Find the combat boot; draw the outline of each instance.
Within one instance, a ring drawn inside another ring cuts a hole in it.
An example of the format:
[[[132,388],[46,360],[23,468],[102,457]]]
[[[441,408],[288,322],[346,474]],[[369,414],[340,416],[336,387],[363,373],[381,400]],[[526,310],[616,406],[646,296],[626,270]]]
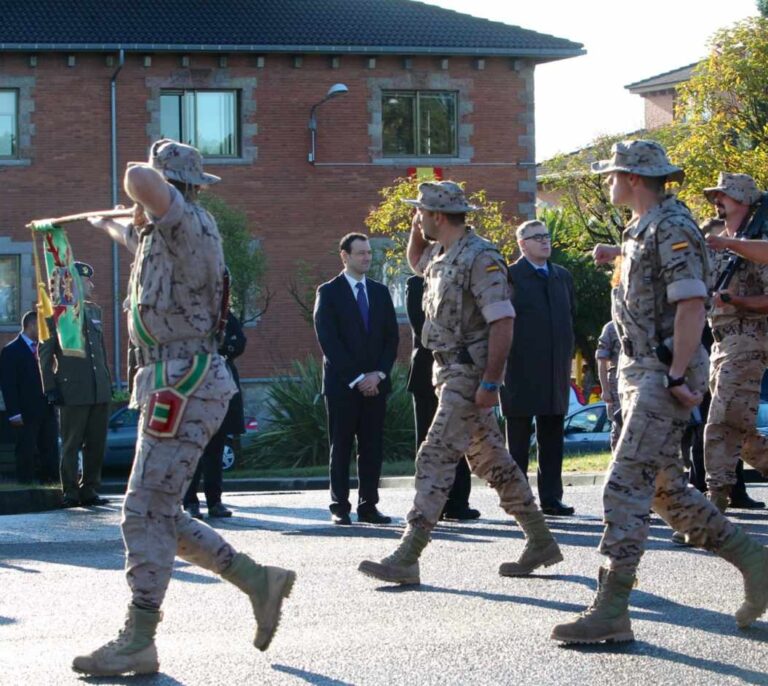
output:
[[[561,552],[547,525],[542,512],[535,512],[516,515],[517,520],[526,535],[525,547],[519,560],[515,562],[507,562],[500,565],[499,575],[514,577],[528,575],[541,566],[548,567],[564,560]]]
[[[710,488],[707,492],[707,498],[721,513],[725,513],[729,503],[730,487],[723,488]]]
[[[159,671],[159,662],[154,639],[157,626],[163,616],[159,610],[151,610],[129,605],[125,625],[119,633],[117,638],[89,654],[77,657],[73,660],[72,669],[81,673],[98,677],[117,676],[127,674],[151,674]]]
[[[606,641],[617,642],[634,640],[628,609],[629,596],[635,581],[635,575],[601,568],[599,574],[599,584],[597,594],[591,606],[573,622],[557,625],[553,630],[551,639],[566,643],[590,644]]]
[[[237,553],[229,567],[221,574],[222,578],[231,583],[249,596],[257,626],[255,637],[253,643],[257,649],[264,651],[268,648],[277,630],[280,620],[283,601],[290,596],[296,577],[295,572],[277,567],[259,565],[248,556],[242,553]]]
[[[405,585],[414,585],[420,583],[419,557],[429,541],[429,534],[425,529],[409,526],[402,537],[399,545],[393,553],[378,562],[366,560],[361,562],[358,568],[360,572],[370,577],[383,581]]]
[[[768,605],[768,550],[753,540],[739,528],[736,533],[728,539],[724,545],[717,550],[716,554],[737,567],[743,575],[745,596],[744,601],[735,614],[736,621],[739,628],[746,628],[764,613]]]

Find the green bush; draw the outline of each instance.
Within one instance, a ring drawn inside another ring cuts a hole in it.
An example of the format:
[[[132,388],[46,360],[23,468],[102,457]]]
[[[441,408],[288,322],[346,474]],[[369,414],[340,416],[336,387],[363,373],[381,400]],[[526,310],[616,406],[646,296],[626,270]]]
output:
[[[268,420],[265,428],[243,452],[243,468],[295,468],[329,464],[329,452],[325,405],[321,391],[322,369],[318,361],[311,357],[302,362],[293,362],[293,377],[274,382],[268,391],[266,405]],[[384,461],[414,459],[415,430],[410,394],[406,391],[407,371],[400,365],[395,365],[392,374],[393,391],[388,398],[384,434]]]

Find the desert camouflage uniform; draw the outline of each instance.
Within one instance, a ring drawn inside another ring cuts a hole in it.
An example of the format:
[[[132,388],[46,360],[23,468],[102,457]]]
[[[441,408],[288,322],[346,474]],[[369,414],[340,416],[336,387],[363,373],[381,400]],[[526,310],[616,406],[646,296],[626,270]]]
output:
[[[620,410],[620,401],[618,389],[618,367],[621,344],[613,321],[609,321],[604,326],[598,339],[596,354],[596,360],[608,360],[608,388],[602,390],[609,398],[606,402],[606,409],[607,415],[611,421],[611,449],[615,450],[621,430],[621,424],[614,419],[616,412]]]
[[[712,399],[704,435],[704,456],[708,489],[712,492],[728,489],[736,482],[736,462],[741,458],[764,474],[768,474],[768,440],[756,431],[756,421],[762,377],[768,363],[768,318],[763,314],[737,309],[730,304],[710,310],[709,318],[714,340],[711,354],[710,385]],[[729,284],[728,292],[738,296],[757,296],[768,295],[768,265],[760,265],[744,260]],[[704,191],[711,200],[713,191],[720,190],[740,202],[751,205],[759,195],[753,180],[745,174],[721,174],[718,186]],[[729,258],[728,252],[713,252],[711,256],[713,267],[713,284],[725,268]]]
[[[178,190],[172,188],[172,202],[168,212],[138,234],[139,245],[132,269],[127,302],[129,337],[136,350],[139,366],[130,403],[142,409],[140,427],[145,427],[148,400],[155,389],[155,362],[166,361],[168,382],[172,385],[190,371],[195,354],[211,354],[211,364],[199,387],[191,395],[175,438],[157,438],[140,430],[135,458],[123,510],[122,530],[127,550],[126,570],[135,605],[154,609],[161,605],[170,577],[175,555],[219,574],[229,566],[236,551],[213,529],[189,516],[180,506],[203,450],[223,420],[235,387],[223,358],[219,357],[213,335],[219,320],[222,300],[224,264],[220,237],[214,218],[196,203],[186,202]],[[141,322],[131,315],[131,298],[137,299]]]
[[[679,453],[680,443],[690,412],[676,401],[662,383],[669,368],[657,359],[654,350],[657,343],[654,303],[655,299],[663,336],[673,335],[676,303],[682,300],[707,297],[709,272],[707,250],[700,232],[687,208],[673,197],[668,197],[626,229],[622,246],[621,282],[613,294],[613,318],[622,343],[619,371],[619,389],[624,425],[606,481],[604,492],[605,530],[599,549],[609,558],[609,569],[634,574],[643,552],[649,529],[650,511],[654,510],[676,530],[685,533],[692,544],[716,550],[735,532],[733,525],[700,493],[689,485]],[[694,391],[703,391],[707,377],[707,354],[700,346],[692,358],[686,374],[688,386]]]
[[[505,263],[495,247],[469,228],[467,234],[441,255],[441,246],[436,244],[425,251],[416,271],[425,273],[424,303],[425,319],[422,335],[423,346],[434,351],[435,360],[433,380],[439,400],[435,418],[417,455],[416,466],[416,497],[406,520],[412,525],[429,531],[436,525],[454,481],[457,462],[466,454],[472,472],[486,480],[499,494],[501,507],[510,514],[538,512],[532,492],[524,476],[506,449],[493,409],[480,409],[473,402],[487,362],[489,327],[494,321],[514,316]],[[465,346],[473,362],[462,361],[458,351]]]

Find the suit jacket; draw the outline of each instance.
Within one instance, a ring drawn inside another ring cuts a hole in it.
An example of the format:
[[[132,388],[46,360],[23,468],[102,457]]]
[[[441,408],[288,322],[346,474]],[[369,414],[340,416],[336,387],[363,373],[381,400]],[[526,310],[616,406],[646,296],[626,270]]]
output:
[[[349,384],[361,374],[374,371],[383,371],[387,376],[379,385],[379,393],[388,393],[391,389],[390,374],[397,354],[399,331],[395,310],[388,288],[379,282],[366,278],[366,283],[369,306],[369,331],[366,331],[356,300],[346,278],[343,273],[332,280],[321,285],[317,292],[314,314],[314,321],[317,338],[323,353],[323,393],[327,396],[352,394],[359,394],[358,389],[349,389]]]
[[[407,385],[407,389],[414,394],[434,394],[434,388],[432,382],[432,373],[434,358],[431,350],[425,348],[421,340],[421,335],[425,319],[423,307],[424,278],[415,274],[406,281],[406,306],[408,319],[412,330],[413,345]]]
[[[48,404],[42,389],[42,385],[37,360],[20,335],[4,347],[0,353],[0,383],[6,407],[6,411],[9,418],[20,413],[25,423],[40,419],[48,412]]]
[[[571,273],[561,266],[548,262],[549,274],[546,279],[542,278],[525,258],[521,257],[509,268],[509,277],[513,290],[512,300],[516,313],[514,337],[507,366],[504,386],[501,393],[502,409],[505,416],[561,415],[567,413],[572,358],[574,349],[573,321],[575,309],[575,298]]]
[[[62,354],[53,318],[46,319],[52,336],[38,346],[38,354],[44,394],[56,390],[62,403],[69,406],[82,405],[89,405],[109,402],[112,395],[112,383],[106,353],[103,333],[101,308],[90,302],[85,302],[83,330],[85,341],[85,358]]]

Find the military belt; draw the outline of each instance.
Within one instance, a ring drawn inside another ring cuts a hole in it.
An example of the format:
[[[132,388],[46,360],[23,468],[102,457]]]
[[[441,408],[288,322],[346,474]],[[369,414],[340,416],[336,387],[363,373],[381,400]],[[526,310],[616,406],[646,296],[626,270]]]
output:
[[[433,354],[435,361],[441,366],[447,366],[453,364],[474,364],[473,360],[467,348],[463,347],[456,350],[448,351],[434,351]]]
[[[719,343],[728,336],[744,334],[760,333],[765,334],[768,329],[768,325],[765,320],[740,320],[736,323],[721,326],[713,327],[712,334],[715,341]]]
[[[196,355],[216,353],[217,347],[214,339],[199,339],[191,341],[175,341],[150,347],[136,347],[135,352],[137,365],[141,367],[168,360],[188,358]]]

